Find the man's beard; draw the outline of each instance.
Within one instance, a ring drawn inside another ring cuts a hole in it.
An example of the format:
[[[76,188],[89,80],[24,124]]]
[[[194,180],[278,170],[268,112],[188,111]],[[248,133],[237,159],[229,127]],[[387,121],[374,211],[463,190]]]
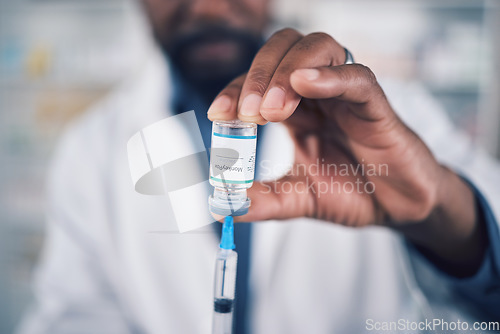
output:
[[[256,36],[244,31],[232,29],[218,25],[210,25],[202,26],[193,33],[185,34],[178,37],[167,43],[160,42],[161,47],[168,57],[175,72],[190,86],[194,89],[205,99],[212,99],[232,80],[241,74],[245,73],[249,68],[254,57],[262,44],[262,38]],[[223,61],[216,59],[207,59],[200,61],[196,61],[190,56],[198,46],[203,44],[218,41],[234,43],[237,47],[238,55],[233,61]]]

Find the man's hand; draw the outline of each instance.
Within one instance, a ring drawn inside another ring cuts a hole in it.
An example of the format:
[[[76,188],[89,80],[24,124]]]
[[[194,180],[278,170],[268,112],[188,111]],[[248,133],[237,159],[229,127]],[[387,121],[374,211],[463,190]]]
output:
[[[343,47],[327,34],[317,33],[303,36],[290,28],[275,33],[257,54],[248,73],[234,80],[215,99],[207,114],[210,119],[228,120],[236,118],[261,124],[268,122],[283,122],[287,127],[295,143],[295,166],[283,179],[265,183],[256,183],[249,192],[252,203],[249,213],[241,218],[245,221],[292,218],[306,216],[350,226],[363,226],[373,224],[386,225],[401,231],[411,240],[457,272],[456,268],[460,266],[460,275],[470,274],[478,267],[484,251],[484,228],[477,221],[473,194],[466,184],[456,175],[438,163],[426,146],[395,114],[371,70],[360,64],[344,65],[345,55]],[[320,163],[319,172],[311,173],[307,166]],[[338,173],[341,166],[348,166],[349,174]]]

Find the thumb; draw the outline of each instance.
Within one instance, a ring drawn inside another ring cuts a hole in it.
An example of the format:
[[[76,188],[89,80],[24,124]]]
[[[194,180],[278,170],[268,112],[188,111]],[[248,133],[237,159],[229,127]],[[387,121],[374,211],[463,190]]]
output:
[[[280,220],[285,219],[309,216],[314,212],[315,201],[313,184],[308,183],[306,177],[290,176],[286,176],[278,180],[266,182],[255,182],[253,186],[248,191],[248,196],[251,200],[251,205],[247,214],[239,217],[235,217],[236,222],[247,222],[276,219]]]

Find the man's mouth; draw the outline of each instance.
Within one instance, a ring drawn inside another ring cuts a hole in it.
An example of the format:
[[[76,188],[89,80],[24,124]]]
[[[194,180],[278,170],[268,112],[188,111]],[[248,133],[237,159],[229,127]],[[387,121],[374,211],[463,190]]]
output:
[[[216,40],[203,42],[193,46],[189,48],[189,54],[186,54],[186,56],[195,62],[207,62],[218,61],[216,62],[232,61],[239,55],[240,51],[238,43],[234,41],[227,39]]]

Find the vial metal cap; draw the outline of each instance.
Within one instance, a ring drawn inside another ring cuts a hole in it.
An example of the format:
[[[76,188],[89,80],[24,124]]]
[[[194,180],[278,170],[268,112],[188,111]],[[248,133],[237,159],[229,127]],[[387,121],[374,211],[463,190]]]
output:
[[[239,216],[244,215],[248,212],[251,202],[251,201],[246,195],[246,191],[236,193],[226,192],[215,188],[214,194],[209,196],[209,210],[214,214],[222,216]]]

